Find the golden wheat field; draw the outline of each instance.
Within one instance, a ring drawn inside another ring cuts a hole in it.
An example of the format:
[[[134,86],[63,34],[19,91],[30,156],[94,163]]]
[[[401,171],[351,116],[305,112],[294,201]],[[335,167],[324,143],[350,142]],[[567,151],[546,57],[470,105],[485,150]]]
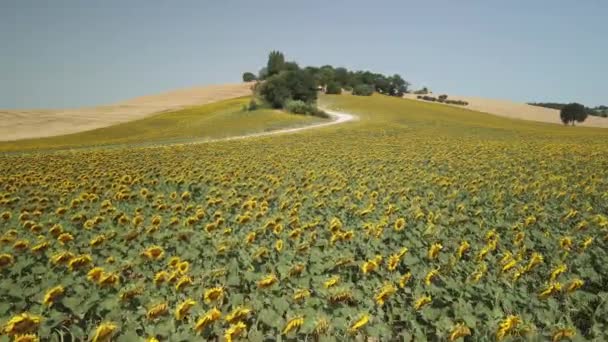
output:
[[[461,109],[378,95],[366,97],[322,96],[324,106],[358,115],[358,121],[286,135],[201,144],[59,151],[13,152],[0,154],[0,322],[2,329],[0,340],[102,341],[285,340],[393,340],[417,341],[608,340],[608,148],[608,131],[511,120]]]

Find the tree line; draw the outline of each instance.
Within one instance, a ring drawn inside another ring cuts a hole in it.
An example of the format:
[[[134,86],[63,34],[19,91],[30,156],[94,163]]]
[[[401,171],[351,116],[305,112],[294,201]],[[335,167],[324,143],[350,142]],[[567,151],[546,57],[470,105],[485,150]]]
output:
[[[608,106],[601,105],[596,107],[589,107],[582,105],[583,109],[587,115],[604,117],[608,117]],[[532,105],[542,107],[554,109],[561,110],[569,104],[564,103],[546,102],[533,102],[528,104]]]
[[[316,107],[317,91],[323,91],[328,94],[340,94],[342,90],[351,91],[353,95],[368,96],[376,92],[387,95],[400,97],[407,92],[410,84],[397,74],[387,76],[379,73],[358,70],[354,71],[341,67],[335,67],[328,65],[317,67],[313,66],[301,67],[295,62],[286,60],[284,54],[278,51],[270,51],[266,65],[256,74],[249,72],[243,73],[242,77],[245,82],[259,81],[254,88],[256,96],[274,108],[281,108],[301,114],[323,115]]]

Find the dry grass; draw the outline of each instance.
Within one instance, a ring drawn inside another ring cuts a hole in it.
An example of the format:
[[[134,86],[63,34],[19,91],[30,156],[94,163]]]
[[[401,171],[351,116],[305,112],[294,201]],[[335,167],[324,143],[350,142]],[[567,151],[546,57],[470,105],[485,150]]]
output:
[[[0,141],[7,141],[54,136],[74,133],[96,129],[144,118],[150,115],[161,112],[172,111],[198,105],[249,95],[251,84],[247,83],[217,85],[182,89],[160,94],[140,97],[110,105],[74,109],[40,110],[0,110]]]
[[[469,105],[464,108],[490,114],[517,119],[558,124],[562,124],[558,110],[541,107],[505,100],[490,99],[477,97],[465,96],[455,96],[449,95],[448,99],[463,100],[469,102]],[[585,122],[577,125],[589,127],[597,127],[608,128],[608,119],[594,116],[589,116]],[[404,97],[410,99],[416,99],[417,95],[413,94],[405,94]],[[431,94],[430,96],[436,97],[441,94]],[[457,107],[464,107],[461,106],[453,105]]]
[[[230,99],[150,116],[145,118],[78,133],[51,137],[38,138],[4,142],[0,142],[0,151],[22,151],[77,148],[86,147],[117,145],[138,145],[194,142],[229,138],[238,136],[259,134],[265,132],[301,127],[326,122],[326,120],[311,116],[291,114],[277,110],[261,108],[250,112],[241,110],[249,102],[251,97],[240,97],[234,99]]]

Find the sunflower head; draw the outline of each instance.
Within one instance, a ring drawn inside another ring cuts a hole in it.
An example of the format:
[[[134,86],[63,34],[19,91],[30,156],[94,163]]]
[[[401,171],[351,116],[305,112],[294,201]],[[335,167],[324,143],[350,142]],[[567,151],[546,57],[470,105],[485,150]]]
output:
[[[118,329],[118,326],[112,322],[102,322],[95,330],[92,340],[94,342],[103,342],[110,341],[112,336],[115,334]]]

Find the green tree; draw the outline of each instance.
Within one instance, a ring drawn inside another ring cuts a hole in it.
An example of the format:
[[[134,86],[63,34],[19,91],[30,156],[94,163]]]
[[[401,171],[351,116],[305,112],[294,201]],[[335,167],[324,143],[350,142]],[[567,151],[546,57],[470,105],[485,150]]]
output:
[[[291,94],[290,89],[287,88],[287,84],[285,78],[278,75],[274,75],[274,76],[267,78],[265,82],[260,85],[258,90],[261,97],[267,102],[274,108],[282,108],[283,104],[290,98]]]
[[[566,125],[570,123],[574,126],[575,122],[582,122],[586,119],[588,114],[584,106],[578,103],[570,103],[562,108],[560,112],[560,117],[562,121]]]
[[[251,82],[257,80],[256,76],[253,73],[249,72],[245,72],[244,74],[243,72],[242,78],[244,82]]]
[[[315,81],[313,77],[307,72],[303,70],[295,70],[291,71],[287,71],[280,74],[279,77],[284,77],[286,84],[290,91],[291,99],[296,100],[300,100],[306,103],[312,103],[316,101],[317,97],[317,93]]]
[[[295,62],[285,62],[284,66],[284,70],[289,71],[293,71],[298,70],[300,69],[298,64]]]
[[[279,74],[281,71],[285,70],[285,59],[283,53],[276,51],[271,51],[268,58],[267,67],[267,72],[266,76],[269,77]]]
[[[347,69],[342,67],[339,67],[334,69],[334,81],[338,83],[339,85],[344,86],[348,85],[350,81],[349,78],[349,73]]]
[[[332,66],[330,65],[323,65],[319,70],[318,84],[322,86],[327,86],[330,82],[334,81],[334,70]]]
[[[334,82],[333,81],[327,84],[325,93],[328,94],[341,94],[342,90],[340,83]]]
[[[263,67],[259,70],[258,75],[258,79],[261,80],[265,80],[268,76],[268,71],[266,67]]]
[[[369,96],[373,94],[374,90],[374,89],[371,85],[365,84],[359,84],[354,87],[353,88],[352,94],[354,95],[361,96]]]
[[[299,100],[305,103],[315,103],[317,96],[315,81],[311,74],[303,70],[299,69],[300,70],[285,71],[270,77],[260,86],[259,93],[263,98],[275,108],[283,108],[287,100]]]
[[[390,95],[395,96],[401,97],[405,93],[407,93],[410,84],[406,81],[400,76],[400,75],[396,74],[389,78],[391,86],[390,85],[389,93]]]

